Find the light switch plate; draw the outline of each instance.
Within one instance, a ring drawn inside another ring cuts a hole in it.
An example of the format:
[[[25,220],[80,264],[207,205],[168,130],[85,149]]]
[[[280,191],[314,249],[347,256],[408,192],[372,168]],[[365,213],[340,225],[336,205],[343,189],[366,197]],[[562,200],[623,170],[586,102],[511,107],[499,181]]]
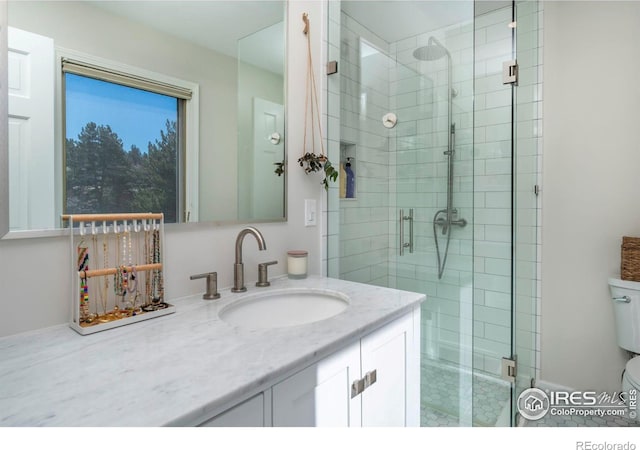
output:
[[[317,226],[317,216],[316,199],[305,199],[305,210],[304,214],[305,214],[304,218],[305,226]]]

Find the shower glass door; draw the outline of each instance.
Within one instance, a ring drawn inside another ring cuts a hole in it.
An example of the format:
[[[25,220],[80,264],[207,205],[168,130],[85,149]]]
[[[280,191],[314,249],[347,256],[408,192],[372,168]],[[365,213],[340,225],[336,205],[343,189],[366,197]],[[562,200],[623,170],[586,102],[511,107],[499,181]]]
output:
[[[514,17],[517,25],[514,32],[514,44],[519,68],[518,85],[514,88],[512,100],[514,114],[513,131],[514,154],[513,161],[513,285],[512,328],[513,350],[519,364],[512,399],[512,423],[518,423],[516,401],[521,392],[531,386],[532,380],[540,378],[537,372],[539,368],[537,336],[539,295],[539,274],[538,267],[540,262],[539,227],[539,207],[540,154],[542,135],[542,85],[541,81],[542,55],[541,49],[542,3],[520,0],[514,3]]]
[[[531,139],[532,114],[516,115],[530,108],[516,88],[502,81],[503,62],[515,58],[514,4],[507,2],[404,2],[329,1],[329,59],[338,61],[339,73],[327,78],[329,158],[341,164],[340,182],[328,190],[327,274],[333,277],[425,293],[428,300],[422,305],[421,344],[421,425],[426,426],[508,426],[514,424],[514,383],[502,379],[502,357],[526,359],[527,375],[518,379],[523,387],[535,365],[534,336],[535,314],[531,316],[535,290],[535,262],[531,263],[531,249],[535,247],[535,196],[532,200],[532,160],[515,156],[522,139]],[[529,39],[538,31],[525,16],[537,15],[537,3],[523,2],[523,22],[529,22]],[[521,144],[528,149],[538,147],[525,140]],[[526,207],[528,215],[514,205]]]
[[[473,415],[475,424],[506,426],[512,425],[512,382],[503,379],[502,358],[514,359],[513,342],[513,240],[513,169],[515,148],[513,138],[513,100],[514,85],[504,79],[503,68],[515,59],[514,34],[514,11],[512,2],[504,2],[501,7],[477,1],[474,24],[475,43],[474,48],[474,164],[473,173],[474,195],[474,231],[473,308],[474,312]]]
[[[391,286],[425,293],[428,297],[422,308],[421,382],[422,404],[421,421],[424,426],[470,426],[473,422],[472,406],[473,380],[473,136],[473,4],[469,2],[454,23],[444,23],[398,41],[392,46],[398,67],[393,73],[390,94],[390,107],[398,115],[398,124],[389,133],[391,210],[397,212],[392,223]]]

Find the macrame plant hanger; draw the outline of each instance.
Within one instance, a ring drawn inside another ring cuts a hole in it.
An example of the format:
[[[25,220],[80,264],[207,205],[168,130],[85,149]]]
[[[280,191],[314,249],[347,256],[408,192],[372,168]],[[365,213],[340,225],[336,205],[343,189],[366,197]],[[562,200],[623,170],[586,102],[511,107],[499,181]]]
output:
[[[338,173],[332,166],[328,159],[325,150],[320,119],[319,106],[316,83],[313,66],[310,36],[310,24],[307,12],[302,14],[302,18],[304,25],[303,33],[305,34],[307,41],[307,70],[305,100],[304,127],[304,132],[302,156],[298,161],[307,174],[313,172],[324,170],[325,177],[322,183],[327,190],[328,188],[328,180],[336,180]],[[315,140],[315,129],[317,125],[320,142],[320,154],[316,154]],[[308,151],[307,138],[309,127],[311,131],[311,138],[310,151]]]
[[[310,25],[307,13],[303,13],[302,19],[305,25],[303,32],[305,34],[307,42],[307,68],[304,123],[305,123],[303,147],[303,157],[307,152],[307,132],[310,124],[311,132],[311,154],[315,154],[315,125],[314,116],[317,120],[317,124],[321,147],[321,154],[318,155],[321,161],[327,160],[322,135],[316,84],[313,66],[310,37]],[[309,112],[311,117],[309,122]]]

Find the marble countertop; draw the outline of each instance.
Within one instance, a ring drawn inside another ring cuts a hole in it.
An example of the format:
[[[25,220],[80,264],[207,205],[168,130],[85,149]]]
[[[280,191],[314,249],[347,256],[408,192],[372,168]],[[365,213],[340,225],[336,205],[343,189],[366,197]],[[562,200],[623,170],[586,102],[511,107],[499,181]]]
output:
[[[157,426],[166,425],[189,426],[196,425],[270,386],[284,377],[328,355],[409,311],[426,298],[421,294],[320,277],[310,277],[304,280],[274,279],[270,288],[257,288],[248,284],[247,294],[233,294],[223,289],[221,300],[204,301],[200,295],[173,300],[177,313],[81,337],[66,324],[0,339],[0,426]],[[252,331],[229,325],[218,318],[218,311],[227,304],[257,292],[291,287],[309,287],[339,291],[350,297],[350,306],[339,315],[314,323],[290,327]]]

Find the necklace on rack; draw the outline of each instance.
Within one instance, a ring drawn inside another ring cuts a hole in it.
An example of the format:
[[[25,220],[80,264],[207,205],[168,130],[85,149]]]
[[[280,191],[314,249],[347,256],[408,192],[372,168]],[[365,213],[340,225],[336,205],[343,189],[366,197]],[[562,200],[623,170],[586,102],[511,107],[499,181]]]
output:
[[[142,308],[145,311],[154,311],[166,308],[167,304],[163,300],[163,276],[162,269],[154,269],[151,274],[151,278],[149,290],[149,298],[150,302],[146,306]],[[149,248],[149,257],[151,264],[159,264],[161,261],[161,253],[160,230],[156,228],[155,223],[153,224],[151,235],[151,240]]]
[[[84,239],[81,240],[77,247],[77,266],[78,272],[84,272],[85,276],[80,278],[80,303],[79,301],[80,309],[80,321],[82,322],[89,323],[89,297],[86,273],[89,267],[89,249],[85,246]]]
[[[119,278],[119,271],[117,267],[119,259],[120,237],[120,232],[119,234],[117,230],[115,231],[116,235],[116,244],[115,261],[116,271],[114,275],[114,294],[117,298],[118,292],[118,285],[122,282]],[[116,227],[115,223],[114,225],[114,229]]]
[[[145,228],[144,239],[144,256],[145,264],[151,264],[152,260],[151,257],[150,246],[150,229]],[[146,271],[144,275],[145,277],[145,293],[143,302],[145,307],[147,305],[151,302],[151,279],[150,272]]]
[[[111,318],[115,318],[116,319],[120,318],[120,313],[118,303],[118,297],[123,295],[123,291],[124,279],[123,275],[122,268],[119,264],[120,264],[121,253],[120,249],[121,249],[120,245],[122,240],[122,234],[118,230],[117,225],[114,221],[114,228],[116,231],[116,250],[115,261],[116,271],[114,275],[114,308],[111,314]]]
[[[131,268],[130,281],[130,285],[128,290],[130,294],[130,300],[132,307],[132,314],[135,315],[141,311],[137,306],[137,301],[140,295],[138,290],[140,274],[138,274],[136,266],[139,262],[140,254],[139,256],[140,238],[140,230],[134,223],[135,239],[133,239],[133,235],[130,236],[129,247],[129,259]]]
[[[131,235],[129,235],[127,252],[128,256],[128,267],[130,267],[129,276],[128,274],[127,281],[128,282],[127,291],[131,294],[137,293],[137,284],[138,286],[136,269],[133,260],[132,244],[132,240],[133,240]]]
[[[86,313],[85,322],[89,324],[93,323],[97,319],[99,315],[98,310],[98,303],[96,302],[94,309],[94,313],[89,313],[89,301],[88,290],[99,291],[96,289],[98,281],[91,283],[87,275],[87,270],[89,270],[88,261],[89,263],[89,254],[87,253],[86,265],[84,269],[84,276],[83,280],[84,284],[84,293],[86,304]],[[99,253],[98,254],[97,236],[94,234],[92,234],[92,250],[94,258],[97,262]],[[89,286],[93,283],[93,287]]]
[[[158,303],[162,301],[163,294],[162,277],[162,271],[156,268],[153,273],[152,288],[152,299],[154,303]],[[154,229],[153,234],[153,263],[155,264],[160,263],[161,259],[160,244],[160,234],[158,229]]]
[[[98,315],[99,322],[104,323],[109,322],[109,319],[107,313],[108,296],[109,278],[107,275],[104,275],[102,284],[99,290],[100,301],[102,308],[102,315]],[[108,269],[108,242],[106,232],[103,236],[102,248],[103,250],[103,269]]]

